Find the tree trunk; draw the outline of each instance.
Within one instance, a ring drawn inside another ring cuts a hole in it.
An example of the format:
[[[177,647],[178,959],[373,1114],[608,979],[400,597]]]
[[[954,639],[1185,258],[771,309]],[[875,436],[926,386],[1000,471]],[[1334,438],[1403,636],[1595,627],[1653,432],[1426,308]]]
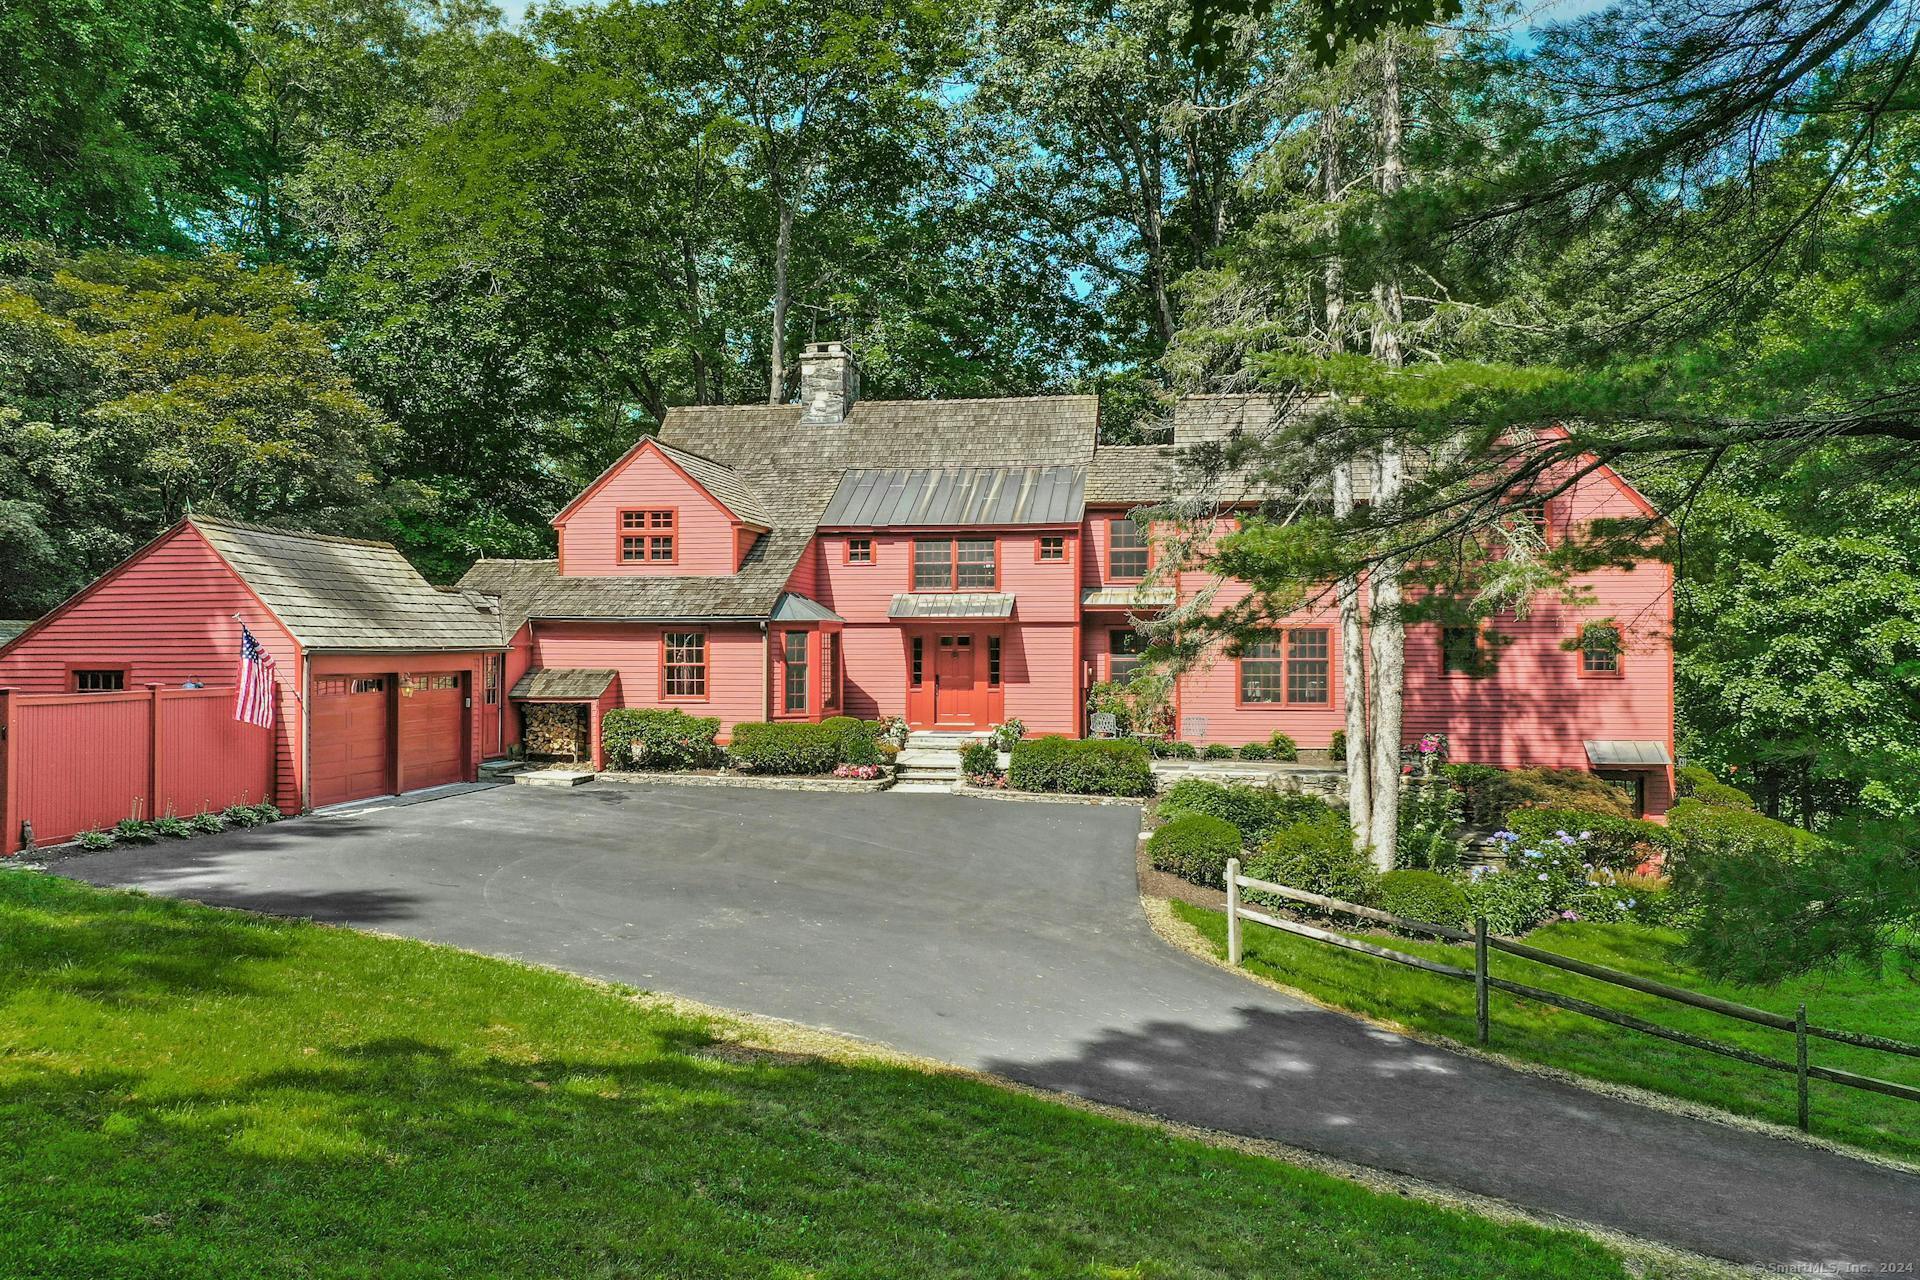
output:
[[[789,272],[794,218],[792,205],[782,192],[776,195],[779,205],[779,219],[775,250],[773,306],[770,339],[770,379],[768,405],[778,405],[784,402],[786,370],[784,360],[784,342],[790,298]]]
[[[1371,743],[1368,712],[1362,584],[1357,574],[1342,577],[1336,585],[1341,641],[1349,815],[1359,849],[1370,849],[1372,824]],[[1342,333],[1345,282],[1344,263],[1338,254],[1328,254],[1323,271],[1323,351],[1328,356],[1338,355],[1344,348]],[[1320,131],[1322,191],[1330,210],[1340,197],[1341,177],[1336,103],[1329,103],[1323,114]],[[1338,520],[1350,517],[1355,509],[1351,461],[1336,463],[1332,479],[1333,516]],[[1337,215],[1329,215],[1329,230],[1337,230]]]
[[[1371,660],[1372,800],[1371,833],[1376,865],[1391,870],[1396,854],[1401,770],[1400,758],[1405,668],[1404,622],[1400,610],[1402,599],[1399,562],[1391,557],[1379,563],[1370,574],[1372,605],[1369,621]],[[1397,53],[1392,31],[1381,37],[1381,90],[1378,117],[1379,189],[1389,202],[1404,183],[1402,110]],[[1375,286],[1376,316],[1372,334],[1372,354],[1386,365],[1397,367],[1404,361],[1400,332],[1404,317],[1404,300],[1397,264],[1389,261],[1381,282]],[[1397,443],[1389,435],[1375,452],[1373,504],[1375,511],[1389,510],[1399,499],[1403,464]]]

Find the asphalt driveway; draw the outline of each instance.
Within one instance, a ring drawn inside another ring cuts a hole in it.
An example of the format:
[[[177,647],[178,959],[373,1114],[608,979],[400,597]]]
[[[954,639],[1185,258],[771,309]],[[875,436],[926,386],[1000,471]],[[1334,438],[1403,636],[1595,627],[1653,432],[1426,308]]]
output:
[[[1269,1138],[1730,1259],[1789,1267],[1920,1261],[1920,1178],[1745,1131],[1662,1113],[1435,1049],[1288,999],[1166,947],[1141,917],[1133,872],[1138,819],[1132,808],[1019,804],[945,795],[834,795],[723,788],[597,784],[573,791],[503,786],[424,803],[329,815],[185,843],[64,858],[54,870],[81,879],[436,940],[855,1034],[921,1054],[1195,1124]]]

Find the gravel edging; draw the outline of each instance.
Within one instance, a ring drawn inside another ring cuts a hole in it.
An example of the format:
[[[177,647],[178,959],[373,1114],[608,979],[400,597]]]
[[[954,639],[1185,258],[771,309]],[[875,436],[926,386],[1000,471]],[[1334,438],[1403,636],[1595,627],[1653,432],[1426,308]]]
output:
[[[876,779],[835,778],[828,776],[722,775],[667,771],[606,771],[594,776],[596,781],[631,784],[660,783],[679,785],[735,787],[739,788],[842,793],[873,793],[887,790],[893,786],[894,778],[890,773]]]

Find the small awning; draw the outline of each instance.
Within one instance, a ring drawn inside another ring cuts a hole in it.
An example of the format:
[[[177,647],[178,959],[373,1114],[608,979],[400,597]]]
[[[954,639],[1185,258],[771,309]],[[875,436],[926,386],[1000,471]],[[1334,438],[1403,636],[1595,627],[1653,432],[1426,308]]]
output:
[[[1016,598],[1010,593],[903,593],[892,596],[888,614],[890,619],[921,619],[1010,618]]]
[[[515,700],[540,701],[573,701],[598,699],[605,692],[618,675],[613,669],[539,669],[527,672],[511,689],[509,697]]]
[[[845,622],[842,617],[827,607],[805,596],[789,592],[782,592],[777,598],[770,614],[770,620],[776,622]]]
[[[1663,742],[1651,740],[1585,740],[1584,747],[1588,758],[1593,767],[1628,768],[1649,768],[1670,767],[1673,762]]]
[[[1147,609],[1171,607],[1176,601],[1175,589],[1171,587],[1148,587],[1124,585],[1085,589],[1082,596],[1082,607],[1090,609]]]

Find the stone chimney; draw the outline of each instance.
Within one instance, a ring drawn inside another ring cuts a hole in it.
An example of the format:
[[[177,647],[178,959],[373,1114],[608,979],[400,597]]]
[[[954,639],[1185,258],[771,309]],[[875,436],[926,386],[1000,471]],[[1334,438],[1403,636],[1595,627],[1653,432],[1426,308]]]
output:
[[[805,424],[835,425],[844,421],[859,392],[859,374],[852,353],[842,342],[814,342],[806,345],[801,354],[800,400],[803,410],[801,421]]]

